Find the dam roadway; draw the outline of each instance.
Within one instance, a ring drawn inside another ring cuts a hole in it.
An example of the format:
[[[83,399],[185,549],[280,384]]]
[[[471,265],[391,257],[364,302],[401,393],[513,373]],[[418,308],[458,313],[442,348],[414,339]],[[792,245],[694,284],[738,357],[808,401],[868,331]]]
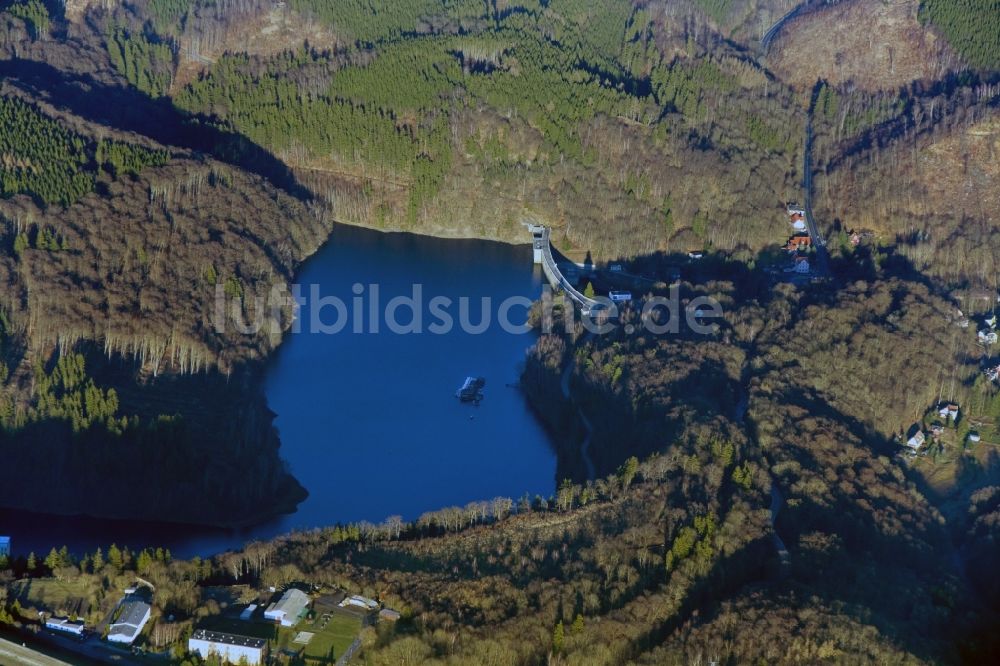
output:
[[[582,293],[566,278],[555,259],[553,254],[549,228],[540,225],[526,224],[534,239],[534,250],[535,262],[541,264],[547,279],[552,287],[561,289],[568,296],[586,313],[596,306],[602,305],[599,301],[587,297]]]

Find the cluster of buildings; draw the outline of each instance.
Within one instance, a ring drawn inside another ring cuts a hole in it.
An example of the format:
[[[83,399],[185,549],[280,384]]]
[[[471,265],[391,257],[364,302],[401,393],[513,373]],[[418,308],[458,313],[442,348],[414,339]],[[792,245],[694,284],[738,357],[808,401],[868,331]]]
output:
[[[783,248],[792,256],[792,265],[785,271],[807,276],[811,269],[807,253],[812,247],[812,239],[807,230],[805,208],[793,203],[788,205],[787,210],[790,222],[793,228],[794,233]]]
[[[204,628],[198,628],[187,640],[188,651],[206,660],[215,659],[223,663],[257,665],[268,663],[270,642],[266,639]],[[151,618],[150,592],[135,585],[127,590],[113,613],[106,635],[106,641],[130,646],[141,634]],[[313,605],[313,600],[305,591],[295,588],[289,588],[281,593],[273,602],[263,607],[255,603],[248,604],[239,615],[240,620],[250,623],[264,621],[285,627],[294,627],[300,623]],[[359,595],[345,596],[343,592],[325,597],[327,608],[339,607],[357,614],[361,613],[368,616],[378,611],[380,620],[396,621],[401,617],[396,610],[382,608],[376,600]],[[45,628],[59,633],[83,638],[88,635],[83,620],[65,617],[49,617],[45,622]],[[314,634],[307,632],[301,632],[307,642]],[[320,598],[316,603],[320,604],[324,598]],[[328,614],[324,614],[324,619],[328,620]]]
[[[946,401],[937,407],[937,415],[944,424],[937,422],[931,425],[927,430],[934,441],[938,441],[945,432],[945,423],[955,423],[961,414],[960,405]],[[926,432],[919,425],[915,425],[913,434],[905,441],[905,446],[911,451],[910,455],[914,455],[924,447],[928,440]],[[968,442],[975,443],[981,441],[981,437],[978,432],[972,431],[967,434]]]
[[[114,620],[109,624],[106,638],[108,642],[124,645],[132,645],[141,634],[151,616],[151,606],[147,599],[143,597],[137,588],[133,587],[126,591],[125,596],[121,599],[112,616]],[[87,636],[86,624],[83,620],[66,617],[50,616],[43,621],[45,628],[57,633],[76,637],[81,639]]]
[[[195,631],[188,640],[188,651],[199,655],[204,659],[214,658],[226,663],[256,665],[266,663],[268,659],[268,640],[232,633],[214,631],[202,628]],[[279,598],[264,608],[262,615],[265,621],[285,627],[295,627],[305,616],[313,602],[310,596],[300,589],[290,588],[283,592]],[[376,600],[358,595],[348,596],[338,594],[316,600],[317,608],[337,606],[346,610],[358,611],[368,614],[378,611],[380,620],[395,621],[400,618],[399,612],[389,609],[380,609],[380,605]],[[254,603],[249,605],[240,613],[240,619],[249,622],[253,621],[261,607]],[[311,631],[303,631],[296,636],[295,643],[308,643],[314,635]],[[328,613],[322,616],[328,620]]]

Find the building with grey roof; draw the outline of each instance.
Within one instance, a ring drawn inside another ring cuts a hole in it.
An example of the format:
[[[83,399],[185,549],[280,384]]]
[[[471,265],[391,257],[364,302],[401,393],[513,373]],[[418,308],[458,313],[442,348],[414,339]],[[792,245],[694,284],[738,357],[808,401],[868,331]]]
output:
[[[251,666],[263,663],[265,659],[268,642],[264,639],[210,631],[203,629],[199,629],[189,638],[188,647],[190,652],[199,654],[202,658],[208,660],[211,655],[215,655],[223,661],[235,664],[240,663],[244,660]]]
[[[131,644],[139,635],[150,617],[151,607],[147,602],[139,598],[131,597],[126,597],[120,602],[115,621],[110,625],[107,637],[109,641],[127,644]]]
[[[309,596],[300,590],[292,588],[285,591],[278,601],[273,603],[265,610],[264,617],[288,627],[293,626],[299,621],[310,601]]]

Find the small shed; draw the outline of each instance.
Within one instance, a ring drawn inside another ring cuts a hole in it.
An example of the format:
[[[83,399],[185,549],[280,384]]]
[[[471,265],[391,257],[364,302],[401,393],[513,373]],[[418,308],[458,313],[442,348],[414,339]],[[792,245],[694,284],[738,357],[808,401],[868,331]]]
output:
[[[385,621],[396,622],[401,618],[401,614],[397,611],[389,608],[383,608],[379,613],[379,619]]]

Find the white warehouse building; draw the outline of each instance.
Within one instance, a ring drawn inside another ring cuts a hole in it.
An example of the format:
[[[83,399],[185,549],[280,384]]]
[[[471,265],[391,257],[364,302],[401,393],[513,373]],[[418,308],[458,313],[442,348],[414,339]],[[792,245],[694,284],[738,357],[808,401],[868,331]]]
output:
[[[250,666],[255,666],[264,662],[267,643],[265,639],[248,637],[239,635],[214,632],[199,629],[189,638],[188,647],[190,652],[199,654],[202,658],[207,660],[213,654],[219,657],[222,661],[234,664],[246,663]]]
[[[266,619],[279,623],[283,626],[289,627],[293,626],[299,621],[310,601],[309,595],[298,589],[292,588],[285,591],[278,601],[267,607],[264,614]]]

